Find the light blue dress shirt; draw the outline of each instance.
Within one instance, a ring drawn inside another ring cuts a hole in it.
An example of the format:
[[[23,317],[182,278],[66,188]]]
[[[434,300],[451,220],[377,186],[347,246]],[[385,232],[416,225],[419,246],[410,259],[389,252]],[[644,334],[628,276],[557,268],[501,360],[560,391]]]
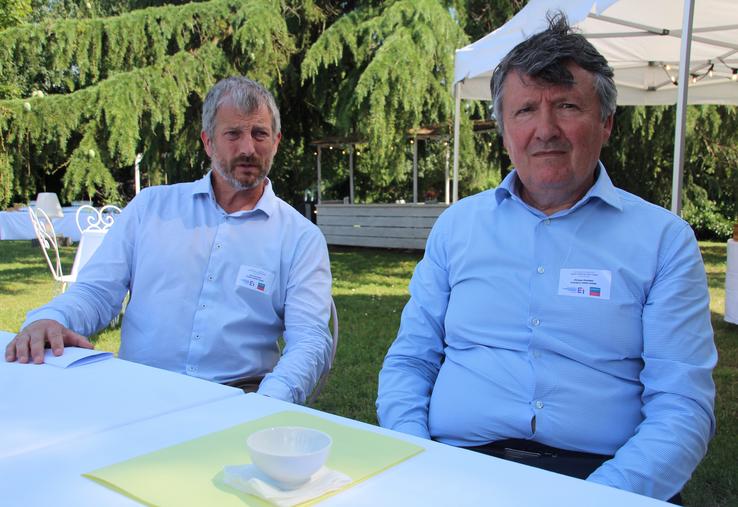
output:
[[[667,500],[681,489],[705,453],[715,427],[713,370],[717,357],[712,333],[705,271],[696,240],[688,224],[666,210],[614,187],[601,164],[595,184],[574,207],[548,216],[524,203],[516,192],[517,174],[512,171],[498,188],[459,201],[441,215],[430,234],[423,260],[418,264],[410,284],[411,297],[403,312],[399,333],[387,356],[379,376],[378,417],[382,426],[458,446],[475,446],[507,438],[530,439],[559,448],[614,456],[590,476],[589,480]]]
[[[317,227],[274,194],[270,181],[254,210],[226,213],[215,201],[209,173],[197,182],[147,188],[128,204],[89,263],[81,270],[77,282],[47,305],[28,314],[26,323],[50,317],[86,337],[107,325],[119,312],[126,293],[130,290],[130,300],[122,319],[120,358],[218,382],[266,374],[258,392],[291,402],[304,402],[329,361],[332,342],[327,325],[330,311],[331,277],[326,241]],[[281,357],[276,338],[283,335],[285,347]]]

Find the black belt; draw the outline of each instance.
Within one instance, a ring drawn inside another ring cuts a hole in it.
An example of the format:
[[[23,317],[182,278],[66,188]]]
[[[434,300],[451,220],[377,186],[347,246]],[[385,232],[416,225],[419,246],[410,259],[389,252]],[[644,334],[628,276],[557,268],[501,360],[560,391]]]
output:
[[[241,378],[226,382],[223,382],[223,385],[234,387],[241,389],[246,393],[256,392],[257,391],[264,376],[255,376],[251,377],[247,377]]]
[[[491,454],[495,454],[510,459],[526,459],[567,457],[568,458],[579,458],[603,460],[604,461],[611,458],[611,456],[561,449],[530,440],[518,439],[506,439],[489,443],[481,446],[468,448],[471,450],[486,451]]]

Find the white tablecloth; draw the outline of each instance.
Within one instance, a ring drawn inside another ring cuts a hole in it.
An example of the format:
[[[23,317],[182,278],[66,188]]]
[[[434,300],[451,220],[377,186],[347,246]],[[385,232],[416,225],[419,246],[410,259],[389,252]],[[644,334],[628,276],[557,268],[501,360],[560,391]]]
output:
[[[26,209],[22,209],[17,211],[4,211],[0,212],[0,240],[30,240],[36,238],[30,218]],[[70,238],[75,242],[80,241],[80,232],[77,225],[76,218],[77,207],[63,207],[64,217],[52,219],[55,231],[58,235]]]
[[[187,408],[205,402],[243,394],[242,390],[114,358],[77,367],[64,369],[48,365],[9,363],[4,360],[5,347],[15,334],[0,331],[0,384],[2,391],[0,398],[0,460],[19,454],[59,443],[73,441],[105,430],[170,412]],[[0,505],[5,505],[1,497]]]
[[[547,505],[557,506],[644,507],[667,504],[649,498],[402,434],[254,394],[232,394],[204,388],[205,382],[117,360],[107,360],[74,370],[51,370],[51,366],[7,365],[0,367],[0,385],[4,386],[0,413],[2,446],[12,445],[11,440],[45,441],[46,445],[22,449],[0,458],[0,480],[3,505],[106,506],[133,506],[139,503],[80,475],[106,466],[284,410],[305,411],[346,425],[395,436],[423,446],[425,451],[321,502],[320,506],[464,506],[493,505],[521,507]]]

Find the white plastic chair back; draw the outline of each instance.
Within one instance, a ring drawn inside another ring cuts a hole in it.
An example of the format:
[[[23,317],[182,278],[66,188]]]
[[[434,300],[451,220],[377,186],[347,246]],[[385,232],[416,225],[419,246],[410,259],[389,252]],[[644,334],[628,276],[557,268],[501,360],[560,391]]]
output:
[[[77,225],[81,233],[92,230],[105,232],[113,225],[117,215],[121,213],[121,209],[113,205],[107,205],[99,209],[99,210],[90,205],[83,205],[78,208],[76,212],[76,219]]]
[[[312,404],[318,397],[326,381],[335,360],[339,338],[339,323],[337,309],[332,298],[331,299],[331,311],[332,349],[330,359],[321,376],[318,383],[308,399],[308,403]]]

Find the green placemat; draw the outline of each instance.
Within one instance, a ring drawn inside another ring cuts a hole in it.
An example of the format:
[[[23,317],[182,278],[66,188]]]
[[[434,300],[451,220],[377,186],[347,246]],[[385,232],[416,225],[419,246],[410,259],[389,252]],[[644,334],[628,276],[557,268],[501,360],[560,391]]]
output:
[[[109,466],[82,475],[147,505],[166,506],[216,506],[221,507],[268,506],[267,502],[229,487],[222,482],[222,470],[224,466],[251,463],[245,443],[248,435],[263,428],[288,425],[311,427],[328,433],[333,439],[333,447],[326,465],[350,476],[354,480],[345,489],[421,452],[424,448],[399,439],[335,423],[319,417],[300,412],[284,411]],[[312,504],[336,492],[332,492],[307,503]]]

